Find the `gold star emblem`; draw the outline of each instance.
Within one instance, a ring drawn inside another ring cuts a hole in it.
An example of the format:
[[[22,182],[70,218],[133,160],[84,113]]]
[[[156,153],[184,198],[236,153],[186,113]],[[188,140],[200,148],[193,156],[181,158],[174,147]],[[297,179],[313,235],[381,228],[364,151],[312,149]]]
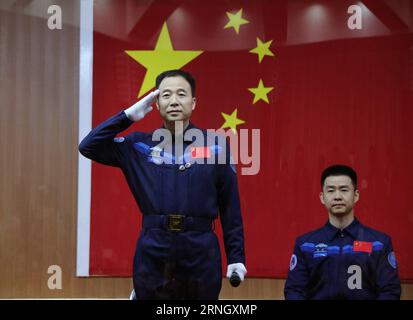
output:
[[[164,23],[154,50],[129,50],[125,51],[127,54],[147,69],[144,79],[139,91],[138,98],[142,96],[147,92],[154,87],[156,76],[165,70],[179,69],[200,55],[204,51],[184,50],[174,50],[166,23]]]
[[[227,128],[231,128],[234,133],[236,133],[236,129],[237,125],[240,125],[246,122],[238,118],[237,117],[237,107],[232,113],[231,115],[221,112],[221,113],[225,120],[224,124],[220,127],[223,129]]]
[[[253,103],[254,105],[257,101],[261,100],[265,101],[268,105],[269,101],[269,100],[267,96],[268,93],[273,90],[273,87],[265,87],[261,78],[259,81],[258,87],[254,88],[248,88],[248,90],[254,94],[254,98]]]
[[[273,40],[268,41],[264,43],[257,37],[257,47],[249,51],[249,52],[258,54],[259,62],[260,64],[264,57],[265,56],[274,56],[274,55],[269,49],[270,46]]]
[[[242,13],[243,9],[241,8],[236,14],[232,14],[228,12],[226,12],[226,13],[229,19],[228,23],[224,26],[224,30],[225,29],[233,27],[236,33],[239,34],[239,30],[241,25],[249,23],[249,21],[245,19],[242,18]]]

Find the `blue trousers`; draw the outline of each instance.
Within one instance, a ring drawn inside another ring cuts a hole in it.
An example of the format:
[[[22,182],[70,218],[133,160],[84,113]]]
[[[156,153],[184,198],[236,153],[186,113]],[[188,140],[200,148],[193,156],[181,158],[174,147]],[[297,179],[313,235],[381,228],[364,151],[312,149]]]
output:
[[[147,300],[168,299],[177,300],[181,299],[204,300],[217,300],[221,289],[222,281],[221,253],[217,237],[214,232],[189,231],[177,233],[155,228],[143,228],[139,237],[136,248],[133,266],[133,278],[135,294],[138,300]]]

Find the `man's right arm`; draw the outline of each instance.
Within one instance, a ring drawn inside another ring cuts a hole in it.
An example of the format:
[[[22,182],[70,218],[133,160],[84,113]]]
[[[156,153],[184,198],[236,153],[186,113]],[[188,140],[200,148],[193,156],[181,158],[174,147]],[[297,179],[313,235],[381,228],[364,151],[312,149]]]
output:
[[[89,133],[81,142],[79,146],[79,152],[87,158],[106,165],[119,166],[120,156],[120,152],[118,144],[114,139],[118,133],[128,128],[132,123],[134,122],[128,119],[124,111],[123,111],[112,117],[100,124]]]
[[[121,150],[120,145],[124,145],[124,138],[115,139],[115,136],[119,133],[127,129],[131,124],[144,118],[146,114],[152,110],[151,104],[153,103],[159,92],[159,90],[155,90],[127,109],[121,112],[100,124],[89,133],[82,141],[79,146],[79,150],[81,154],[90,159],[106,165],[116,166],[120,166]]]
[[[305,258],[298,244],[298,241],[296,241],[293,254],[291,258],[289,268],[288,277],[285,284],[284,293],[286,300],[303,300],[307,299],[306,290],[307,292],[307,286],[309,282],[309,275],[306,264]]]

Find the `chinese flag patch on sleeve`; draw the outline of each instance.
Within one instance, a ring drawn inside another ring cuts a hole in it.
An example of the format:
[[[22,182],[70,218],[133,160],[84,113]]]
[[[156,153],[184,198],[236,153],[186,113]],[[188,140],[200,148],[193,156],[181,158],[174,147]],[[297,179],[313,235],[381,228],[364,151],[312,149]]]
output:
[[[353,246],[353,251],[356,252],[364,252],[371,253],[372,251],[372,242],[358,241],[354,241]]]

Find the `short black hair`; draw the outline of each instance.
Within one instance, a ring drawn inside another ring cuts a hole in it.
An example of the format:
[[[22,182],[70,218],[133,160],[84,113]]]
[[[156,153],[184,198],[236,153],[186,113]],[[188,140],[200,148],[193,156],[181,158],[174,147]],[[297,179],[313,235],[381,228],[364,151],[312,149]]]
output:
[[[334,176],[343,175],[350,177],[351,180],[355,191],[357,188],[357,173],[350,167],[346,165],[340,164],[336,164],[326,168],[322,173],[321,178],[321,187],[323,190],[324,183],[326,178],[330,176]]]
[[[181,70],[169,70],[163,72],[157,76],[156,81],[156,88],[159,88],[159,86],[163,79],[169,77],[175,77],[180,76],[187,80],[191,87],[192,96],[195,97],[195,92],[196,82],[194,77],[189,73],[185,71]]]

